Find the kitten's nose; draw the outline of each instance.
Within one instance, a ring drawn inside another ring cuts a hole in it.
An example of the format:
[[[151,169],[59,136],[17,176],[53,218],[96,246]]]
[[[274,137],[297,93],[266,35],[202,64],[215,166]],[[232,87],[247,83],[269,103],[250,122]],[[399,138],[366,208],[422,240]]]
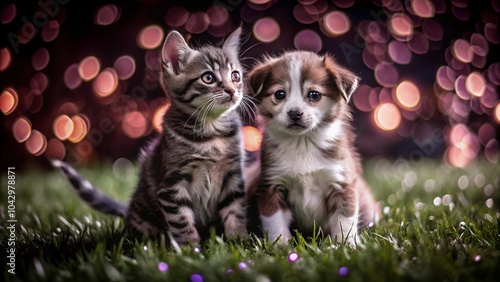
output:
[[[232,97],[234,95],[235,91],[234,89],[230,88],[224,88],[224,92],[225,92],[231,96]]]
[[[296,110],[291,110],[287,113],[288,115],[290,120],[294,121],[295,122],[301,119],[301,117],[303,113]]]

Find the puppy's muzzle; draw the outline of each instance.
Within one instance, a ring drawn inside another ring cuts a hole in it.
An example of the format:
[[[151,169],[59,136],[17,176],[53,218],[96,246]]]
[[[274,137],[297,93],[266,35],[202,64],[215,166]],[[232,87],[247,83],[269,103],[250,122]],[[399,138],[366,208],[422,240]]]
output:
[[[303,114],[303,112],[300,112],[296,110],[291,110],[287,113],[289,118],[289,119],[294,122],[296,122],[300,120]]]

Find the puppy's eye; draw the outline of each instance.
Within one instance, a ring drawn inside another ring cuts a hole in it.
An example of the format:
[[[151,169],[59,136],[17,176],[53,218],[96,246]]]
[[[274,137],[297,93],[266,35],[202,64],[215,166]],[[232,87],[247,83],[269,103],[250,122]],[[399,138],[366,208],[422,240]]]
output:
[[[233,82],[239,82],[241,81],[241,77],[239,72],[237,71],[233,71],[231,75],[231,78]]]
[[[207,84],[211,84],[215,82],[215,75],[211,72],[208,72],[204,73],[201,77],[202,81]]]
[[[277,90],[274,94],[274,95],[276,99],[277,100],[281,100],[285,98],[286,96],[286,95],[285,91],[281,90]]]
[[[321,98],[321,93],[320,93],[317,91],[310,91],[308,94],[308,96],[309,100],[314,101],[319,101]]]

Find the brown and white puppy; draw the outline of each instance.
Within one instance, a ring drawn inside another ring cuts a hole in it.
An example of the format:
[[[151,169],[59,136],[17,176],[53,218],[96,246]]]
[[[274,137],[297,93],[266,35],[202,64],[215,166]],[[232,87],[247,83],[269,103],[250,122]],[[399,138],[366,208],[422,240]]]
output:
[[[355,243],[358,227],[377,220],[379,213],[379,209],[369,188],[363,178],[359,156],[353,145],[354,137],[350,123],[351,116],[347,103],[358,84],[358,77],[338,64],[328,55],[320,56],[312,52],[296,51],[286,53],[276,58],[267,58],[253,69],[249,75],[250,93],[260,101],[259,112],[267,120],[262,147],[262,178],[256,194],[263,229],[271,241],[281,236],[282,243],[291,238],[290,225],[294,219],[299,231],[306,232],[312,231],[314,223],[330,234],[333,240],[341,242]]]

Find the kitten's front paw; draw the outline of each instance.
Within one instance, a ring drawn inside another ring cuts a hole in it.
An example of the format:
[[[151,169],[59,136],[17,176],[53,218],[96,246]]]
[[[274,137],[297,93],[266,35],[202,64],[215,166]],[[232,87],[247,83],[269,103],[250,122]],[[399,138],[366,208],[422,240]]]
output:
[[[248,232],[246,226],[246,222],[241,220],[239,220],[235,217],[226,220],[224,227],[224,234],[227,239],[231,239],[234,238],[239,237],[243,239],[247,239],[248,237]]]
[[[225,230],[225,234],[224,234],[227,239],[238,238],[238,237],[242,239],[248,239],[248,233],[246,227],[238,227],[240,228],[227,229]]]

